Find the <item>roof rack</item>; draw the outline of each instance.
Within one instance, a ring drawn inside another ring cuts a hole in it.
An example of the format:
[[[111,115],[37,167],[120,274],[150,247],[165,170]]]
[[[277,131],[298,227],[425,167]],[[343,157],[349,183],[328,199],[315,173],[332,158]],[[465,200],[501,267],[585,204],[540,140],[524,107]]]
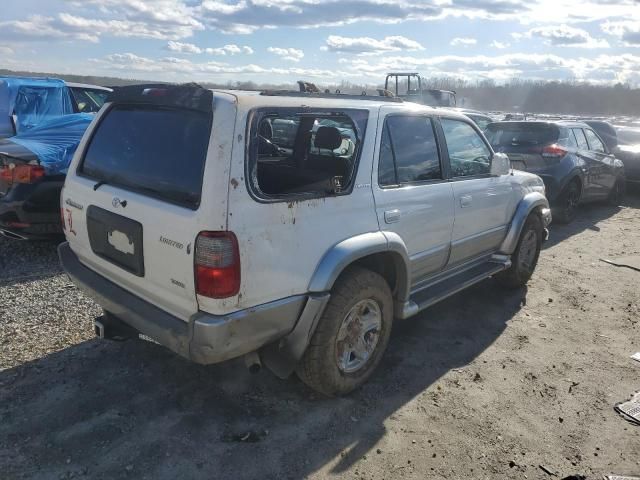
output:
[[[378,90],[379,96],[369,95],[364,90],[360,95],[346,94],[342,94],[339,89],[332,93],[327,89],[322,91],[313,83],[302,81],[298,81],[299,91],[287,90],[267,90],[260,92],[260,95],[267,96],[283,96],[292,97],[315,98],[334,98],[353,100],[362,100],[377,101],[397,103],[403,103],[402,99],[394,96],[389,92],[382,90]]]

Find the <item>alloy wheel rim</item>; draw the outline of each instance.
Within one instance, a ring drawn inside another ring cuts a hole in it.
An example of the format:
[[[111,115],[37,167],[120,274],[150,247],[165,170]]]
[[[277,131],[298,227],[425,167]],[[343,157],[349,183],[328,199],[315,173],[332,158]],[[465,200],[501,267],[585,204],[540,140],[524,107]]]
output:
[[[527,271],[532,271],[537,251],[537,235],[535,231],[529,229],[526,233],[522,241],[518,257],[518,261],[521,266],[527,269]]]
[[[366,366],[373,354],[378,344],[382,325],[382,313],[379,305],[374,299],[365,299],[356,303],[345,316],[340,327],[336,340],[336,362],[339,370],[345,373],[354,373]]]

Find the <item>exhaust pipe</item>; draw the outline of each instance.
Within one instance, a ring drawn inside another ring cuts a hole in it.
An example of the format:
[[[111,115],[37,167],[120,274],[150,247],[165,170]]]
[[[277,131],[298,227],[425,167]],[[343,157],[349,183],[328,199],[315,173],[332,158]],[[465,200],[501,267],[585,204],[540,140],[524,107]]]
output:
[[[248,369],[250,373],[255,374],[259,373],[262,367],[262,364],[258,353],[254,351],[245,355],[244,358],[245,364]]]

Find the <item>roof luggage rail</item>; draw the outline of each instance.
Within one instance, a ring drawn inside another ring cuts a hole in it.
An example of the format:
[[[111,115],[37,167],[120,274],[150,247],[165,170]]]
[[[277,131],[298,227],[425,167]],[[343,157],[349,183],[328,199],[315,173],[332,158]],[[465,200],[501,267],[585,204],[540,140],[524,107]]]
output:
[[[403,103],[402,99],[394,96],[380,90],[378,90],[378,95],[368,95],[364,90],[360,95],[350,94],[342,94],[339,89],[332,93],[328,88],[322,91],[313,83],[300,80],[297,82],[299,87],[299,91],[289,90],[264,90],[259,93],[263,96],[284,96],[289,97],[346,99],[351,100],[362,100],[377,101],[397,103]]]

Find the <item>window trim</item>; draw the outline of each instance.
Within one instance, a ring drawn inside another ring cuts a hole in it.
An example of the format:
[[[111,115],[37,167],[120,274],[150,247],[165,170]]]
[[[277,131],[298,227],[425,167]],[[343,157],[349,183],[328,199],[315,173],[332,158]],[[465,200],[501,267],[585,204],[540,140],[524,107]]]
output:
[[[386,120],[391,117],[423,117],[430,120],[438,153],[438,159],[440,167],[441,178],[426,180],[385,185],[381,185],[379,181],[380,148],[382,143],[382,132],[377,147],[378,152],[376,166],[376,183],[378,187],[383,190],[387,190],[398,189],[415,186],[429,185],[446,182],[448,181],[447,177],[448,173],[443,162],[443,153],[440,139],[438,135],[436,117],[426,113],[415,113],[394,112],[386,114],[382,119],[383,125],[382,129],[388,129],[388,133],[392,149],[393,155],[394,169],[396,173],[396,181],[398,180],[396,159],[392,136]]]
[[[447,180],[451,182],[456,182],[475,179],[492,178],[497,177],[491,174],[491,166],[495,153],[493,149],[482,132],[477,125],[476,125],[471,121],[457,117],[452,117],[444,115],[439,115],[437,118],[439,132],[442,136],[443,143],[446,147],[445,149],[448,178]],[[441,123],[441,119],[457,121],[467,124],[479,134],[480,138],[487,148],[489,152],[489,171],[488,173],[465,176],[453,176],[451,170],[449,152],[444,131]]]
[[[265,204],[282,203],[289,203],[295,201],[302,201],[347,196],[353,192],[356,182],[356,178],[359,172],[360,160],[366,137],[366,133],[371,115],[371,110],[364,108],[329,108],[325,107],[315,108],[304,106],[266,106],[249,109],[245,129],[244,161],[245,185],[249,194],[254,201]],[[257,161],[257,151],[258,143],[255,141],[258,135],[259,122],[266,116],[270,114],[288,114],[294,114],[317,115],[328,114],[341,114],[349,117],[353,123],[357,139],[356,149],[354,155],[353,173],[349,186],[337,194],[328,194],[320,192],[306,192],[275,196],[267,195],[259,190],[256,177],[255,182],[252,173],[254,161]],[[359,126],[352,114],[365,113],[366,117],[363,122],[363,129]]]

